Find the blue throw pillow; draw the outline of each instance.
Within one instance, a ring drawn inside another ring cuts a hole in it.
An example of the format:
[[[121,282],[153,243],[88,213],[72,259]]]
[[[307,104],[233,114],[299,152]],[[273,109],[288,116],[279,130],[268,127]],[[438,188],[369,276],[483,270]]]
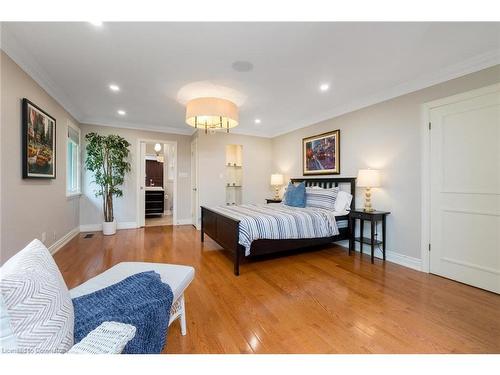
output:
[[[304,182],[300,183],[301,184],[295,185],[290,182],[286,190],[284,198],[284,204],[289,206],[298,207],[305,207],[306,199],[306,190]]]

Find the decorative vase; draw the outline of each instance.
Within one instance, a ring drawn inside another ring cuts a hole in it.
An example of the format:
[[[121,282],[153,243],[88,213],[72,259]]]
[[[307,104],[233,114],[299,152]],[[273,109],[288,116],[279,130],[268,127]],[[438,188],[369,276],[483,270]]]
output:
[[[103,222],[103,234],[106,235],[114,235],[116,232],[116,220],[111,221],[113,222]]]

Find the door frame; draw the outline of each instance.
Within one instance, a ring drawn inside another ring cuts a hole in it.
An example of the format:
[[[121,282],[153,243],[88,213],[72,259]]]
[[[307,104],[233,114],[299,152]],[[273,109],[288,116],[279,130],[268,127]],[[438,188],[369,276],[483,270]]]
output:
[[[191,203],[191,218],[193,213],[194,208],[195,215],[194,222],[192,223],[195,228],[199,230],[200,229],[199,220],[199,213],[198,209],[199,203],[199,178],[198,143],[198,138],[194,138],[191,142],[191,149],[190,147],[191,155],[191,187],[190,185],[191,191],[191,195],[190,199]],[[193,201],[193,173],[196,177],[196,190],[197,188],[196,194],[194,194],[196,198]],[[195,149],[196,155],[193,156],[193,148]],[[195,168],[193,172],[193,164]]]
[[[137,173],[136,180],[136,223],[138,228],[143,227],[145,222],[144,211],[141,215],[141,201],[142,197],[141,192],[141,183],[141,161],[146,156],[141,153],[141,143],[153,143],[168,144],[174,146],[174,163],[173,200],[173,225],[178,225],[177,219],[178,199],[178,150],[178,146],[177,141],[169,141],[158,139],[145,139],[141,138],[137,140],[137,152],[136,169]]]
[[[431,242],[430,234],[431,232],[431,199],[430,195],[431,186],[430,171],[431,167],[430,160],[430,145],[431,129],[429,129],[430,115],[431,110],[442,106],[484,95],[500,91],[500,83],[487,86],[451,96],[424,103],[422,107],[421,140],[421,159],[422,161],[421,174],[421,264],[422,272],[430,273],[430,263],[429,246]]]

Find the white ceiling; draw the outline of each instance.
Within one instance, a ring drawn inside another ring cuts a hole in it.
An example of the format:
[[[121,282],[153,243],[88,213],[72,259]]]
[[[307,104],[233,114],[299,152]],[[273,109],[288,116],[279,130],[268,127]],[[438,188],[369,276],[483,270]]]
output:
[[[126,23],[120,22],[96,27],[88,23],[2,23],[2,48],[80,122],[190,134],[193,130],[184,123],[184,104],[187,95],[203,96],[203,89],[220,90],[222,95],[240,102],[240,125],[233,132],[270,137],[477,70],[500,63],[500,23]],[[250,61],[254,67],[251,72],[237,72],[231,68],[234,61]],[[324,82],[330,83],[330,91],[322,94],[317,87]],[[121,86],[120,93],[113,93],[107,88],[111,82]],[[128,114],[122,118],[115,112],[120,108]],[[254,118],[261,118],[261,124],[254,124]]]

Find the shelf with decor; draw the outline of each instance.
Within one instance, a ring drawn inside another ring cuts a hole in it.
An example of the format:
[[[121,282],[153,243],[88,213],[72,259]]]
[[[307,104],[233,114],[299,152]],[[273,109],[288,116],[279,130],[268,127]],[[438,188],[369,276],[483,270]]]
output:
[[[242,203],[242,178],[243,174],[242,151],[242,145],[226,145],[226,159],[225,163],[226,167],[226,184],[225,188],[226,192],[226,205],[238,205]]]

